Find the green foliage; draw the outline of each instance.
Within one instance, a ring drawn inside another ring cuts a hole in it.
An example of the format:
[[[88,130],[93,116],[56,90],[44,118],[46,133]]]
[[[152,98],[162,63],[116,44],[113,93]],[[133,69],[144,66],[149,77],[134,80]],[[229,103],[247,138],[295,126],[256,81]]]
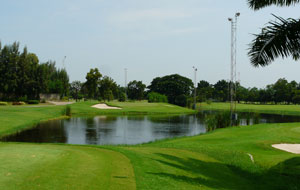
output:
[[[251,60],[251,64],[256,67],[261,66],[266,66],[273,62],[276,58],[281,57],[283,58],[291,56],[294,60],[298,60],[300,57],[300,42],[299,44],[300,36],[299,31],[300,23],[300,19],[291,19],[293,18],[286,19],[273,15],[276,20],[268,23],[267,26],[262,29],[260,34],[255,35],[255,38],[250,45],[250,50],[248,54]],[[250,7],[256,10],[272,5],[287,6],[293,5],[300,2],[299,0],[249,0]]]
[[[158,102],[162,102],[167,103],[168,101],[167,96],[154,92],[150,92],[147,97],[149,103]]]
[[[230,112],[226,111],[224,112],[219,112],[214,115],[208,116],[205,122],[206,123],[207,131],[211,131],[220,128],[225,128],[230,126],[231,115]]]
[[[0,106],[5,106],[9,104],[6,102],[1,102],[0,100]]]
[[[103,96],[104,100],[110,101],[114,99],[114,98],[113,94],[111,90],[106,90],[105,92],[104,90],[104,95]]]
[[[39,99],[39,93],[59,93],[62,95],[66,95],[68,90],[68,84],[69,80],[66,72],[64,69],[60,70],[55,68],[55,62],[50,61],[46,63],[39,64],[39,60],[37,56],[33,53],[29,53],[26,47],[23,49],[23,53],[19,51],[19,43],[16,42],[11,45],[6,45],[1,49],[0,47],[0,99],[4,100],[15,101],[26,101],[29,99]]]
[[[92,98],[97,99],[98,93],[99,92],[98,85],[100,84],[100,80],[102,76],[102,75],[97,68],[93,69],[90,69],[86,76],[86,80],[87,80],[85,84],[89,99],[90,98]]]
[[[152,92],[156,92],[167,96],[168,98],[168,102],[174,104],[176,104],[176,98],[179,96],[183,95],[188,96],[190,95],[194,85],[191,79],[181,76],[177,74],[173,74],[175,75],[170,75],[162,77],[158,77],[153,79],[150,86],[147,86],[151,93]],[[183,104],[184,103],[180,102],[182,106]]]
[[[125,102],[126,100],[126,94],[123,92],[121,92],[119,96],[119,97],[118,101],[121,102]]]
[[[188,102],[187,103],[188,97],[185,95],[184,94],[177,96],[175,99],[175,104],[183,107],[186,107]]]
[[[65,115],[70,117],[71,115],[72,117],[72,112],[70,104],[69,106],[68,104],[65,108]]]
[[[134,81],[129,82],[127,88],[128,98],[132,100],[142,100],[144,97],[144,93],[146,86],[146,85],[141,82],[143,81],[138,81],[134,80]]]
[[[99,93],[102,98],[109,101],[115,99],[113,98],[117,98],[119,94],[119,90],[117,85],[115,81],[111,78],[107,76],[104,76],[102,80],[100,81],[99,86]]]
[[[28,100],[27,103],[30,104],[39,104],[39,100]]]

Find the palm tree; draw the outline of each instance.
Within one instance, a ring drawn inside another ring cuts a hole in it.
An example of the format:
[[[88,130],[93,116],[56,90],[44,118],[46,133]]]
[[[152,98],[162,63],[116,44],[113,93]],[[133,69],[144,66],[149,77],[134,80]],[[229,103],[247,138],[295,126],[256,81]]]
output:
[[[248,54],[251,60],[251,64],[256,67],[269,65],[276,58],[280,57],[284,58],[287,57],[292,56],[294,60],[300,59],[300,19],[294,19],[290,18],[286,19],[273,15],[279,21],[273,21],[269,22],[267,26],[263,28],[260,34],[255,35],[255,38],[250,45],[250,49]],[[248,3],[251,9],[257,10],[271,5],[284,6],[289,6],[294,5],[300,2],[300,0],[248,0]]]

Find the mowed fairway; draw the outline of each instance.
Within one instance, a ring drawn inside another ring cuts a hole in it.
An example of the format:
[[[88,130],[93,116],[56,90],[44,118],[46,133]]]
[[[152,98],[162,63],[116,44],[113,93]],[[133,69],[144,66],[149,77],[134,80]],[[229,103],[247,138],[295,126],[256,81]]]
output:
[[[128,158],[121,154],[110,150],[96,148],[77,146],[47,145],[22,144],[6,143],[0,145],[0,189],[6,190],[13,189],[22,189],[26,190],[31,189],[102,189],[135,189],[135,182],[133,169]]]

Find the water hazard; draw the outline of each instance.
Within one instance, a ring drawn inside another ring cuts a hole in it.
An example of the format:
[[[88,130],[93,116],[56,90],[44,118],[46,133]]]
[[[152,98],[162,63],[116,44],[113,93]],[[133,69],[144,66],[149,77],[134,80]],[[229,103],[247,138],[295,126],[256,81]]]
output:
[[[109,144],[138,144],[145,143],[161,139],[185,136],[192,136],[204,133],[206,132],[206,123],[205,121],[208,116],[215,114],[215,112],[204,112],[196,115],[170,116],[103,116],[74,118],[59,120],[54,120],[39,124],[35,127],[10,136],[4,137],[1,141],[18,142],[54,143],[81,144],[96,144],[100,145]],[[295,116],[275,115],[271,114],[239,113],[239,123],[242,125],[249,125],[259,123],[272,123],[295,122],[300,122],[300,116]]]

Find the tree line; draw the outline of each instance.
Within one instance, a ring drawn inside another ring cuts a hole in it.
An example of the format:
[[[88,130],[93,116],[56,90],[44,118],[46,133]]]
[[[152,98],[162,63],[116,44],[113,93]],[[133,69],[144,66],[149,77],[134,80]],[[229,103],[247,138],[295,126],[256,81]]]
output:
[[[69,78],[67,73],[65,69],[59,69],[55,67],[55,62],[49,61],[44,63],[40,63],[37,55],[33,53],[28,52],[27,47],[24,48],[21,53],[19,46],[19,43],[16,42],[10,45],[2,46],[0,41],[0,99],[6,101],[21,101],[34,100],[39,99],[39,95],[42,93],[57,93],[63,96],[68,95],[69,85]]]

